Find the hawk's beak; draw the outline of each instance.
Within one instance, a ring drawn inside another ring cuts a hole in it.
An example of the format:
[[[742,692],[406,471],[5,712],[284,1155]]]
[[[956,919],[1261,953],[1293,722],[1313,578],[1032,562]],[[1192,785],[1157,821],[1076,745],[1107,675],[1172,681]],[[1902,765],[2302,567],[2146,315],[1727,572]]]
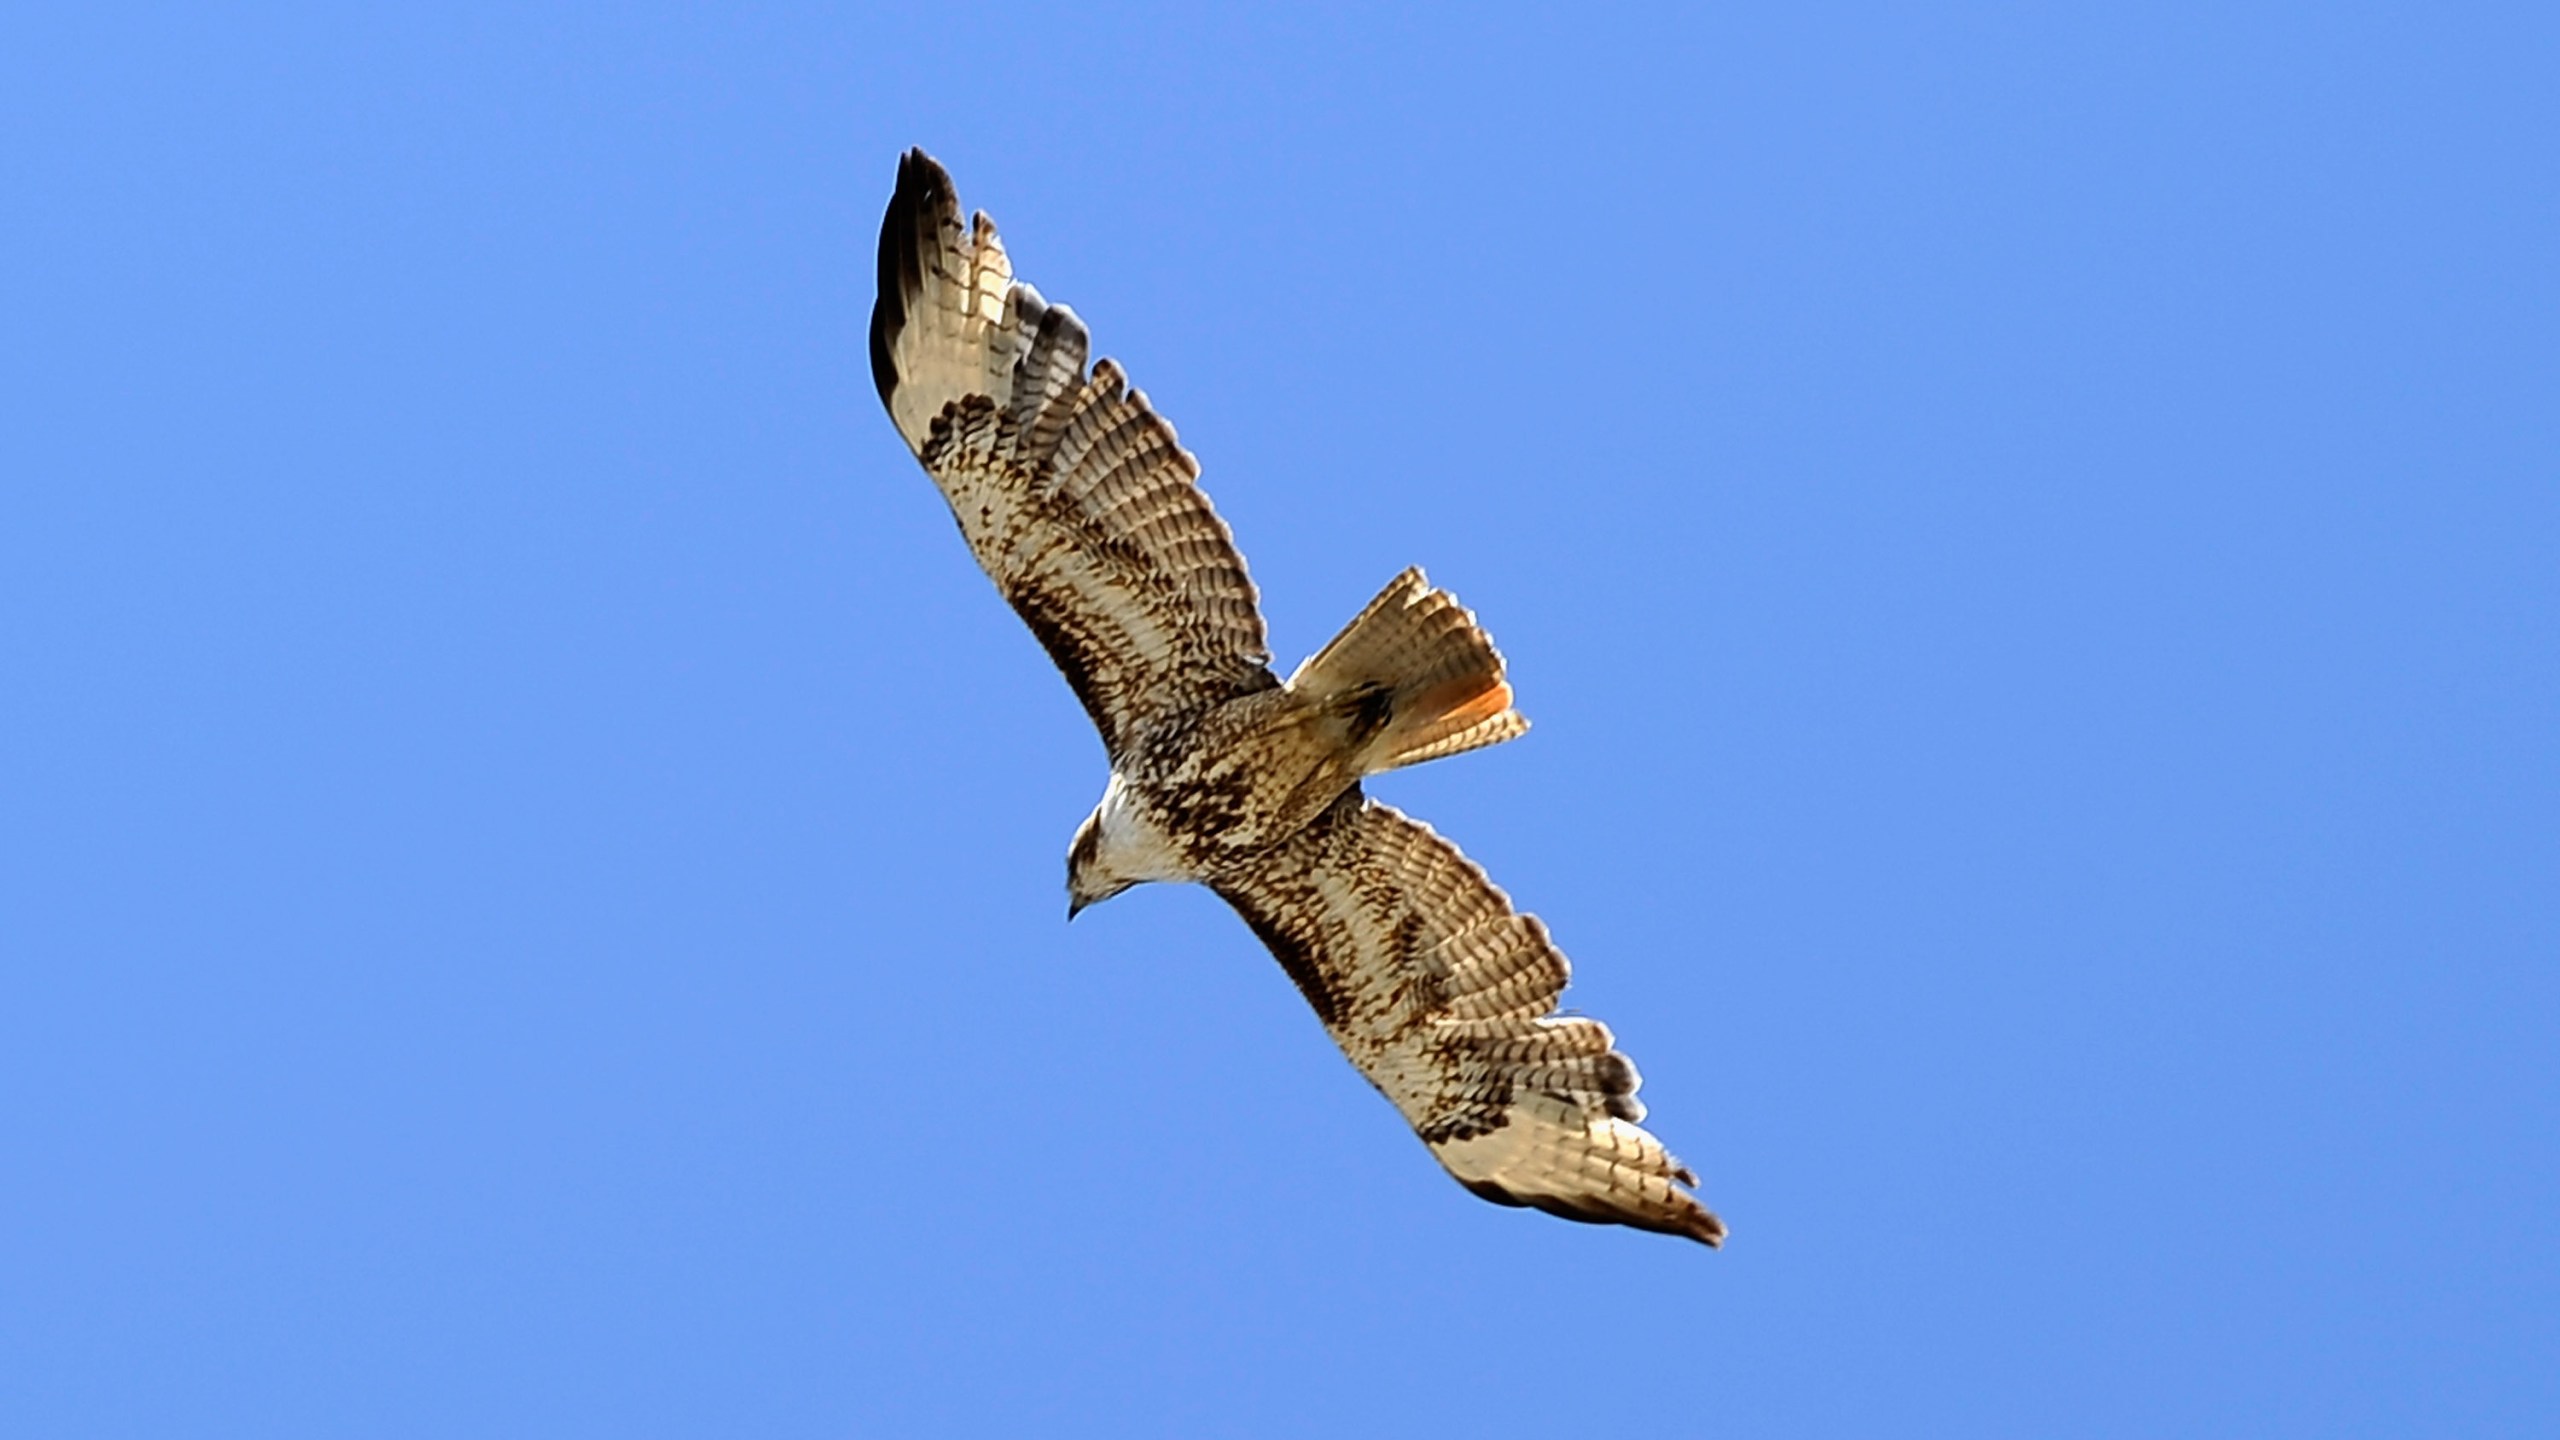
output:
[[[1084,899],[1071,894],[1067,911],[1067,921],[1072,922],[1081,911],[1087,907],[1088,902]]]

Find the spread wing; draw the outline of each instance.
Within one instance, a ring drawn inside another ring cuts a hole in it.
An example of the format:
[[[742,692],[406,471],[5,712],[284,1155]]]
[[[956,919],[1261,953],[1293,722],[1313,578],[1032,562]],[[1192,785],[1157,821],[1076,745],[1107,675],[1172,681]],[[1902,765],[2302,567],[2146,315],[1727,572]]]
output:
[[[1428,827],[1354,789],[1292,840],[1209,882],[1267,944],[1347,1056],[1400,1111],[1451,1174],[1482,1198],[1595,1223],[1618,1223],[1720,1245],[1725,1226],[1688,1191],[1697,1179],[1640,1126],[1639,1076],[1600,1021],[1555,1012],[1571,968],[1536,917],[1517,912],[1481,869]]]
[[[1067,677],[1115,758],[1149,727],[1274,683],[1256,592],[1226,527],[1196,484],[1199,465],[1108,358],[1087,369],[1088,333],[1072,312],[1016,282],[992,221],[980,212],[965,231],[951,179],[937,162],[915,149],[904,156],[879,241],[879,289],[869,337],[875,383],[897,428],[945,496],[975,557]]]

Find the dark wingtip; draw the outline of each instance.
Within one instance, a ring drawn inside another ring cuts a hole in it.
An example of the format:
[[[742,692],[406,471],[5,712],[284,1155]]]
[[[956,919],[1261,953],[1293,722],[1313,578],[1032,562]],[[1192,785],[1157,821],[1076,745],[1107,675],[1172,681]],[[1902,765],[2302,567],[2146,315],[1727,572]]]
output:
[[[898,384],[893,352],[894,339],[905,324],[908,300],[922,290],[923,248],[943,209],[954,204],[954,190],[948,172],[921,148],[912,148],[900,158],[895,190],[884,215],[879,238],[877,293],[869,333],[871,365],[876,388],[885,407]]]
[[[1516,1194],[1496,1182],[1463,1180],[1458,1182],[1481,1199],[1509,1207],[1532,1208],[1568,1221],[1594,1225],[1616,1225],[1693,1240],[1713,1249],[1720,1249],[1728,1232],[1717,1215],[1691,1200],[1685,1213],[1671,1215],[1596,1205],[1579,1205],[1566,1198]]]
[[[1728,1232],[1723,1222],[1710,1211],[1702,1214],[1697,1223],[1682,1233],[1712,1249],[1720,1250]]]

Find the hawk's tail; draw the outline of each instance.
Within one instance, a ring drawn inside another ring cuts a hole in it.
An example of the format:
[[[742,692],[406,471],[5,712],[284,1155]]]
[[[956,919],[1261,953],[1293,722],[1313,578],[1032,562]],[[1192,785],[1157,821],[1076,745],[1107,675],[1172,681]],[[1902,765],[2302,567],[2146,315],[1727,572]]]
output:
[[[1290,688],[1340,711],[1359,750],[1358,773],[1371,774],[1505,741],[1526,732],[1529,722],[1514,709],[1501,656],[1474,617],[1447,592],[1431,587],[1418,567],[1402,572],[1322,650],[1302,664],[1288,682]]]

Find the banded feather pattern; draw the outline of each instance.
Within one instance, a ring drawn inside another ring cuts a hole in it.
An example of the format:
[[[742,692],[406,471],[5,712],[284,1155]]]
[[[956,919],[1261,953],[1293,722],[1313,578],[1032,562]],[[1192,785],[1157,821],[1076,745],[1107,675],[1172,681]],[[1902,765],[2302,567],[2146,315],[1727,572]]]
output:
[[[1206,880],[1279,955],[1346,1056],[1394,1104],[1452,1175],[1480,1196],[1589,1222],[1622,1224],[1719,1245],[1726,1228],[1690,1191],[1697,1178],[1641,1127],[1640,1076],[1600,1021],[1555,1012],[1571,968],[1535,916],[1519,913],[1479,867],[1433,829],[1353,790],[1287,843]]]
[[[1085,373],[1088,334],[1072,312],[1016,282],[994,224],[981,212],[965,230],[948,173],[919,150],[902,159],[897,190],[883,222],[871,348],[875,382],[895,425],[943,493],[975,558],[1066,674],[1115,759],[1147,731],[1275,683],[1256,592],[1229,532],[1197,485],[1198,463],[1115,363],[1105,358]]]

